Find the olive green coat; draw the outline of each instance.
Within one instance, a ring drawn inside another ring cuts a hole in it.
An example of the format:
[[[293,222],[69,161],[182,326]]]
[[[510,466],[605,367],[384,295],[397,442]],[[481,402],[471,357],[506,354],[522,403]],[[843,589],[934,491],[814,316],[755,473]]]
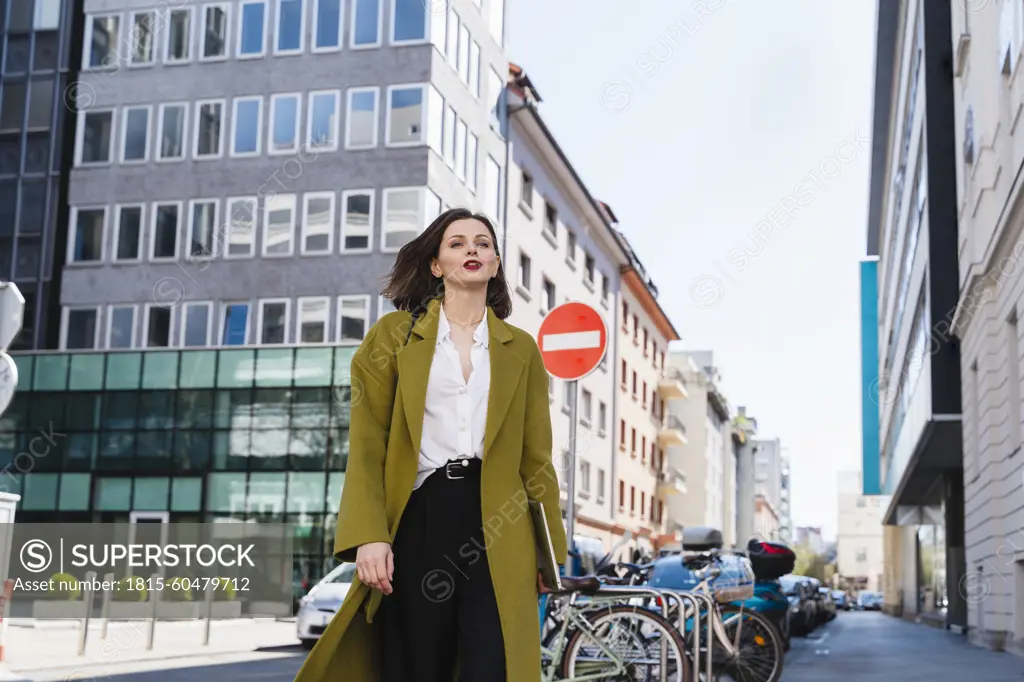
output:
[[[490,570],[495,589],[505,646],[508,682],[538,682],[540,678],[540,643],[537,592],[537,561],[533,527],[526,501],[534,498],[544,504],[559,563],[566,562],[566,537],[561,518],[559,485],[552,461],[552,437],[547,375],[535,339],[524,331],[502,321],[488,308],[490,380],[481,481],[482,514]],[[404,346],[412,315],[402,311],[386,314],[370,330],[352,360],[350,452],[337,523],[334,554],[339,561],[354,561],[357,548],[365,543],[393,541],[416,476],[428,378],[436,343],[439,303],[436,299],[414,326],[408,344]],[[383,594],[357,581],[296,676],[296,682],[378,682],[380,651],[374,617]]]

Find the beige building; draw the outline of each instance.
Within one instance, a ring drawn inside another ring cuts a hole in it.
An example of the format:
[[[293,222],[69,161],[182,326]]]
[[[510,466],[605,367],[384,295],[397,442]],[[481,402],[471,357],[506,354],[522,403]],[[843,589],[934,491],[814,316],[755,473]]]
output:
[[[883,583],[884,567],[882,515],[883,511],[883,500],[877,496],[867,496],[863,494],[862,478],[860,472],[842,472],[839,477],[838,504],[837,562],[839,576],[857,590],[879,591]]]
[[[780,541],[780,517],[768,499],[761,495],[755,495],[754,500],[754,516],[752,537],[762,540]],[[741,545],[745,542],[745,537],[739,537],[738,540]]]
[[[959,253],[959,300],[951,319],[953,332],[960,340],[963,436],[964,524],[967,582],[973,591],[985,598],[968,598],[968,630],[974,643],[1024,652],[1024,532],[1024,508],[1022,504],[1024,472],[1022,413],[1021,318],[1024,295],[1022,187],[1020,172],[1024,159],[1024,134],[1018,124],[1024,101],[1024,74],[1021,67],[1024,38],[1024,6],[1019,2],[987,3],[985,11],[970,13],[961,8],[964,3],[953,3],[952,29]]]

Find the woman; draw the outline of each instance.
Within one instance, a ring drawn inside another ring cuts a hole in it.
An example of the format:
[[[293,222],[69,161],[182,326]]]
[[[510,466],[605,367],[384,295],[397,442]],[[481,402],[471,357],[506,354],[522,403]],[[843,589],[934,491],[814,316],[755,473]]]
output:
[[[384,292],[398,309],[378,320],[353,357],[350,451],[335,536],[334,558],[357,563],[358,579],[298,674],[295,682],[537,682],[540,678],[537,554],[527,499],[542,501],[559,563],[566,562],[566,538],[561,519],[558,481],[553,465],[547,374],[534,338],[503,320],[511,313],[511,301],[492,225],[486,217],[459,208],[441,214],[421,235],[400,250]]]

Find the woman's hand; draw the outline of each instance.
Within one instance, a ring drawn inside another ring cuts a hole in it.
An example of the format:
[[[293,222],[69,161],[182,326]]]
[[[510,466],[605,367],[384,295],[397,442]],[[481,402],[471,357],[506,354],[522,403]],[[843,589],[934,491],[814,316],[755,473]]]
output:
[[[390,544],[385,542],[375,542],[362,545],[357,549],[356,564],[359,578],[361,582],[388,595],[393,591],[391,582],[393,578],[394,564],[392,549]]]
[[[552,590],[545,586],[542,575],[539,571],[537,577],[537,586],[539,594],[543,594],[551,592]]]

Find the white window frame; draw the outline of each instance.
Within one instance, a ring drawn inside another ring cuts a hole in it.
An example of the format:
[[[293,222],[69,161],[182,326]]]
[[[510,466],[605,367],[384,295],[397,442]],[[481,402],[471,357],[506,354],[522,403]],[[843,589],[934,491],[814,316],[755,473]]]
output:
[[[177,260],[180,254],[181,248],[181,237],[183,217],[183,201],[156,201],[151,204],[151,212],[149,224],[148,253],[148,262],[173,262]],[[165,206],[176,206],[178,210],[177,215],[177,221],[175,237],[175,253],[173,257],[155,257],[157,221],[157,216],[159,208]]]
[[[522,265],[524,255],[525,256],[530,266],[529,279],[532,280],[532,257],[522,249],[520,249],[520,258],[517,267],[517,273],[516,286],[526,292],[530,292],[531,288],[531,283],[529,280],[524,284],[523,280],[525,271]]]
[[[205,99],[195,101],[193,111],[192,158],[196,160],[208,160],[219,159],[223,157],[224,143],[224,135],[227,128],[227,99]],[[217,105],[221,107],[218,148],[215,154],[199,155],[200,122],[203,105]]]
[[[145,217],[147,213],[145,203],[123,203],[121,204],[115,204],[114,209],[113,238],[111,244],[110,261],[115,264],[128,263],[141,263],[147,233]],[[139,237],[136,257],[132,259],[118,259],[117,257],[121,225],[121,213],[123,209],[129,209],[135,208],[140,210],[140,214]]]
[[[93,266],[105,263],[107,226],[109,219],[109,208],[105,205],[83,205],[71,207],[69,231],[65,263],[69,265],[82,266]],[[79,261],[73,260],[74,248],[77,239],[78,215],[82,210],[89,211],[99,210],[103,211],[103,226],[101,234],[100,255],[99,260]]]
[[[243,0],[238,6],[236,29],[235,50],[235,58],[239,60],[259,59],[265,57],[267,53],[268,31],[269,24],[272,20],[270,4],[270,0]],[[261,33],[261,49],[259,53],[245,54],[241,52],[244,33],[243,28],[245,9],[249,5],[262,5],[264,9],[263,16],[263,23]]]
[[[389,233],[387,222],[387,209],[389,196],[395,193],[400,193],[414,191],[418,193],[418,200],[417,211],[421,219],[418,234],[422,234],[426,226],[426,194],[428,188],[421,186],[405,186],[403,187],[390,187],[382,190],[381,213],[381,228],[380,249],[382,253],[397,253],[402,247],[386,247],[387,242],[386,238]]]
[[[274,0],[274,28],[273,35],[274,39],[273,52],[273,56],[289,56],[300,55],[304,53],[305,49],[306,24],[307,20],[307,0]],[[299,43],[298,48],[288,49],[280,49],[279,46],[281,14],[281,7],[284,2],[294,2],[297,1],[300,8],[300,20]]]
[[[176,347],[174,343],[174,332],[176,319],[175,310],[175,306],[169,306],[154,302],[148,302],[143,305],[143,317],[139,348],[172,348]],[[165,309],[169,311],[168,341],[167,346],[148,346],[148,327],[150,319],[150,311],[154,308]]]
[[[69,316],[72,310],[93,310],[96,314],[96,322],[94,330],[93,349],[100,349],[100,331],[103,324],[101,306],[97,305],[71,305],[62,307],[61,315],[60,336],[60,350],[67,350],[67,341]]]
[[[375,217],[375,193],[373,189],[353,189],[343,191],[341,197],[341,203],[339,207],[340,227],[340,253],[345,254],[359,254],[372,252],[374,247]],[[369,195],[369,209],[368,240],[366,248],[346,248],[346,210],[348,198],[354,195]]]
[[[149,163],[152,138],[153,122],[153,105],[130,105],[122,108],[120,119],[122,123],[120,127],[118,160],[120,164],[127,165],[133,165]],[[135,110],[142,110],[146,111],[146,137],[144,155],[142,159],[137,159],[127,160],[125,156],[127,139],[129,112]]]
[[[358,300],[363,301],[365,317],[365,322],[364,339],[373,323],[370,316],[370,306],[371,296],[367,294],[362,295],[341,295],[337,297],[337,302],[335,339],[335,343],[342,345],[359,345],[363,339],[355,340],[351,339],[347,340],[341,338],[342,330],[342,321],[344,306],[344,302]]]
[[[105,107],[101,108],[82,110],[78,114],[74,154],[75,166],[88,168],[109,166],[113,164],[115,159],[115,143],[118,138],[117,109]],[[99,161],[83,162],[82,157],[85,129],[86,116],[104,113],[111,113],[111,128],[109,136],[107,161]]]
[[[288,194],[276,194],[265,197],[262,211],[263,217],[262,223],[261,256],[265,258],[285,258],[293,256],[295,252],[296,230],[296,222],[298,218],[298,195],[294,193]],[[269,215],[271,209],[269,205],[270,200],[291,200],[291,218],[289,247],[287,253],[268,253],[269,245],[268,241],[270,224]]]
[[[128,41],[127,45],[129,50],[128,59],[128,64],[130,68],[140,68],[151,67],[156,63],[160,45],[157,15],[156,11],[143,9],[130,11],[128,13],[129,20],[128,25]],[[135,20],[140,15],[149,15],[151,19],[150,25],[152,44],[152,52],[148,61],[135,61],[134,56],[134,48],[138,41],[135,31]],[[91,42],[91,33],[87,39]]]
[[[311,53],[316,54],[328,53],[341,51],[345,41],[345,18],[346,0],[339,0],[339,9],[338,46],[321,47],[317,45],[317,36],[319,25],[319,11],[321,0],[309,0],[313,3],[312,10],[312,27],[310,35],[311,49]],[[356,0],[347,0],[352,4]]]
[[[284,338],[281,344],[265,344],[270,346],[289,345],[291,321],[291,299],[284,297],[275,297],[273,298],[261,298],[257,300],[257,318],[256,333],[257,339],[254,343],[261,346],[265,345],[263,339],[263,328],[264,308],[266,304],[285,303],[284,326]]]
[[[189,261],[207,262],[213,259],[218,252],[220,237],[221,216],[219,199],[211,198],[190,199],[188,206],[188,211],[184,258]],[[194,208],[196,204],[208,204],[213,203],[213,220],[212,243],[209,256],[196,256],[191,254],[191,247],[194,230]]]
[[[231,3],[223,2],[209,2],[200,6],[201,15],[199,32],[197,42],[198,61],[207,63],[214,62],[226,61],[231,53],[231,32],[232,20]],[[213,8],[220,8],[224,10],[225,15],[224,55],[209,57],[205,56],[205,38],[207,31],[207,10]]]
[[[471,38],[470,46],[469,65],[469,79],[468,83],[471,93],[478,102],[481,96],[481,52],[479,43]]]
[[[296,299],[296,315],[297,313],[296,325],[295,344],[312,346],[321,345],[325,345],[330,343],[330,323],[332,315],[331,300],[330,296],[303,296]],[[323,342],[310,342],[301,340],[301,333],[303,325],[303,304],[307,302],[321,302],[326,305],[323,323]]]
[[[454,171],[455,165],[455,132],[457,125],[458,116],[450,103],[446,103],[443,110],[442,125],[442,158],[447,166]]]
[[[358,3],[354,0],[347,0],[351,11],[349,26],[349,48],[353,50],[358,50],[380,48],[383,43],[383,32],[384,26],[383,18],[384,0],[376,0],[378,12],[377,13],[377,37],[374,43],[355,44],[355,30],[357,25],[356,14]]]
[[[235,97],[232,102],[232,106],[229,154],[230,158],[252,158],[261,156],[263,151],[262,146],[264,111],[264,97],[260,95],[254,96],[243,96]],[[241,103],[255,101],[259,103],[256,129],[256,150],[252,152],[238,152],[235,150],[236,128],[238,117],[238,108]]]
[[[187,159],[189,148],[189,137],[190,103],[186,101],[161,102],[158,109],[157,131],[155,153],[155,161],[159,163],[179,163]],[[164,131],[164,111],[169,108],[182,108],[182,155],[178,157],[162,157],[162,142]]]
[[[464,182],[466,180],[467,160],[467,151],[466,144],[468,129],[466,121],[456,116],[455,126],[454,155],[454,168],[456,176]]]
[[[463,83],[468,86],[469,82],[470,45],[472,41],[469,30],[464,21],[458,30],[458,50],[456,72]]]
[[[428,138],[427,127],[429,104],[429,93],[428,84],[420,83],[391,84],[387,87],[386,98],[385,146],[391,148],[404,148],[426,146]],[[391,102],[392,94],[395,90],[411,90],[420,88],[422,95],[420,130],[421,140],[411,142],[391,142],[391,126],[392,108]]]
[[[290,92],[286,93],[275,93],[270,96],[270,115],[267,136],[267,152],[269,156],[292,155],[299,151],[302,134],[303,108],[303,94],[299,92]],[[297,101],[294,131],[294,142],[291,148],[275,150],[274,145],[274,132],[276,124],[276,105],[278,101],[292,99]]]
[[[447,13],[444,56],[447,63],[452,69],[457,71],[458,57],[458,36],[462,21],[460,16],[454,7],[453,2]]]
[[[132,310],[132,327],[130,332],[130,336],[128,349],[134,349],[138,347],[138,335],[139,317],[138,305],[134,304],[111,304],[106,307],[106,311],[104,323],[104,341],[102,347],[105,349],[111,349],[112,326],[114,309],[120,309],[124,308]],[[119,347],[120,350],[126,350]]]
[[[341,108],[341,91],[337,89],[311,90],[307,95],[306,128],[303,140],[306,149],[321,152],[330,152],[337,151],[339,147]],[[334,96],[335,121],[332,133],[332,140],[328,145],[314,146],[312,140],[314,107],[313,102],[316,96]]]
[[[332,255],[334,248],[334,234],[337,223],[337,194],[331,191],[304,192],[302,200],[302,223],[300,229],[300,252],[302,256],[313,255]],[[313,199],[326,199],[330,199],[329,219],[327,233],[327,245],[325,250],[309,251],[306,246],[307,229],[309,214],[309,202]]]
[[[223,234],[220,235],[220,241],[223,246],[222,253],[223,258],[227,260],[241,260],[255,258],[255,247],[259,208],[259,196],[243,195],[240,196],[230,196],[226,198],[224,203],[225,211]],[[230,254],[230,237],[233,227],[231,223],[233,213],[231,209],[233,204],[239,202],[250,202],[252,207],[252,224],[249,229],[248,254]]]
[[[467,160],[466,186],[472,194],[476,195],[478,186],[479,152],[479,138],[472,131],[467,128],[466,150]]]
[[[212,347],[211,338],[213,331],[213,311],[215,306],[213,301],[205,300],[207,301],[190,301],[183,304],[178,332],[178,342],[177,346],[181,348],[208,348]],[[188,319],[189,307],[206,306],[207,310],[207,317],[206,338],[204,342],[201,346],[186,346],[185,342]]]
[[[194,6],[181,4],[177,6],[167,9],[166,26],[164,33],[164,37],[163,64],[169,66],[188,64],[194,61],[195,53],[195,17]],[[187,56],[183,59],[172,60],[170,56],[171,43],[170,36],[172,24],[170,17],[171,12],[187,12],[188,19]]]
[[[393,311],[394,307],[383,295],[379,295],[378,297],[377,318],[377,322],[385,315]],[[383,312],[386,305],[388,307],[391,309],[386,312]]]
[[[377,148],[379,140],[380,87],[354,87],[348,89],[346,101],[345,126],[345,150],[360,150]],[[373,133],[372,142],[368,145],[356,145],[351,142],[353,115],[353,101],[356,94],[372,93],[374,99],[373,116]]]
[[[123,44],[123,29],[125,24],[123,12],[119,11],[103,12],[90,13],[86,15],[85,34],[82,50],[82,72],[94,72],[116,70],[120,68],[119,60],[121,55],[119,53]],[[117,40],[110,48],[113,61],[106,66],[90,66],[94,19],[116,17],[118,21]]]
[[[443,161],[444,133],[444,114],[446,107],[446,101],[436,87],[430,85],[428,92],[428,96],[426,120],[426,146],[436,154]]]
[[[248,310],[246,318],[245,335],[244,343],[240,346],[247,346],[252,345],[252,339],[253,303],[248,300],[229,300],[221,303],[219,307],[219,314],[216,340],[213,347],[233,348],[238,346],[223,344],[223,338],[226,327],[226,315],[227,309],[231,306],[245,305]]]
[[[431,29],[430,25],[432,0],[423,0],[419,3],[423,10],[424,16],[424,38],[397,40],[395,36],[395,32],[397,28],[397,0],[390,0],[390,14],[391,20],[389,30],[389,44],[395,46],[421,45],[431,42]]]

